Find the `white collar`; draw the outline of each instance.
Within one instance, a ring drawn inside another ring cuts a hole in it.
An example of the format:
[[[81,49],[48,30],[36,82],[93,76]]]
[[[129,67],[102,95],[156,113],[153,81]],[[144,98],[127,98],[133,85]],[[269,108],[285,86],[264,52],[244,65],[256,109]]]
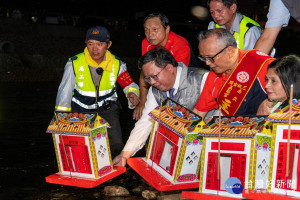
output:
[[[182,69],[183,68],[178,65],[177,68],[177,72],[175,81],[173,87],[175,89],[174,94],[174,96],[177,92],[179,87],[180,80]]]

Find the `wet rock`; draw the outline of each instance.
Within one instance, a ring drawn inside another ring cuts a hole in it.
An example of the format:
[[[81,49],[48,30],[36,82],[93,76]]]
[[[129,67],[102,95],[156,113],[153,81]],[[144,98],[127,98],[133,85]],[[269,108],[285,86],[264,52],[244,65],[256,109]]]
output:
[[[157,200],[180,200],[184,199],[181,197],[181,193],[176,194],[164,195],[158,197]]]
[[[104,192],[105,196],[115,197],[116,196],[129,196],[130,194],[126,188],[119,186],[107,186],[104,188]]]
[[[94,196],[92,197],[99,198],[101,197],[101,193],[99,192],[94,192],[92,195]]]
[[[69,197],[69,194],[65,193],[56,192],[58,193],[54,193],[51,195],[51,199],[61,199]]]
[[[147,200],[157,199],[158,193],[157,191],[144,190],[142,193],[143,198]]]
[[[140,176],[136,174],[135,174],[131,177],[133,181],[134,180],[139,180],[140,178]]]
[[[123,178],[119,180],[119,184],[122,185],[126,183],[128,181],[123,179],[125,178]]]
[[[142,193],[143,189],[144,189],[143,186],[139,186],[132,189],[132,191],[133,193],[138,194]]]

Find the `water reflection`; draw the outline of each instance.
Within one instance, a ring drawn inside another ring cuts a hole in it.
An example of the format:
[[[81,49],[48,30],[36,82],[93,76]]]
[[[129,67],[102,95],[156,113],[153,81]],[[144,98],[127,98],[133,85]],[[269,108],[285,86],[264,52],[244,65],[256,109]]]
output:
[[[50,121],[53,115],[56,94],[59,82],[39,82],[37,83],[0,83],[0,144],[1,148],[0,155],[0,199],[141,199],[141,195],[133,195],[127,198],[105,198],[103,195],[103,188],[108,185],[119,185],[125,187],[129,190],[142,184],[147,185],[136,173],[129,168],[128,172],[95,188],[89,189],[79,188],[45,183],[45,177],[58,171],[51,134],[46,134],[45,132]],[[131,119],[132,111],[128,110],[126,104],[121,113],[121,117],[124,139],[126,139],[134,123]],[[122,96],[120,101],[127,103]]]

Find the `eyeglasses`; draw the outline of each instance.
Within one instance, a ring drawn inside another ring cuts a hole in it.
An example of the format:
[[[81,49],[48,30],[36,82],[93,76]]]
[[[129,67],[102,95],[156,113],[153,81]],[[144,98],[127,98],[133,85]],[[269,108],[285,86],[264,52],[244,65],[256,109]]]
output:
[[[228,46],[227,46],[224,48],[216,54],[214,56],[210,57],[203,57],[200,55],[198,56],[198,60],[199,59],[204,62],[209,61],[207,62],[214,63],[214,58],[225,50]]]
[[[158,75],[165,69],[167,65],[164,67],[163,68],[160,72],[155,75],[146,77],[143,78],[145,82],[149,83],[151,80],[151,79],[157,81],[159,79]]]

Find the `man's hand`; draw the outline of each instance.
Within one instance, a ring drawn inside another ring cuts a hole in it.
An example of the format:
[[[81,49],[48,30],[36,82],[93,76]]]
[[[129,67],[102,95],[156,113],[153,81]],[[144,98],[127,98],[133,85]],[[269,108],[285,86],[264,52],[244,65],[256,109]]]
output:
[[[127,160],[132,154],[131,152],[127,151],[122,151],[120,154],[113,159],[113,165],[116,166],[121,166],[125,167],[127,162]]]
[[[125,166],[127,162],[127,158],[124,157],[120,154],[114,158],[113,161],[113,165],[116,166],[123,166],[124,167]]]
[[[135,120],[139,120],[141,118],[143,109],[144,109],[146,100],[147,100],[147,96],[150,85],[146,82],[144,80],[144,75],[142,70],[139,78],[140,94],[140,102],[136,107],[133,113],[133,119]]]
[[[269,115],[273,106],[274,102],[269,100],[270,99],[265,99],[260,105],[257,112],[257,115]]]
[[[195,107],[193,110],[193,112],[201,117],[202,117],[203,121],[205,117],[207,113],[207,112],[198,111]]]
[[[136,106],[136,107],[133,113],[133,119],[135,120],[139,120],[141,118],[143,109],[144,109],[145,105],[145,103],[141,102]]]
[[[132,105],[133,106],[137,106],[139,104],[140,100],[140,99],[135,93],[131,92],[128,93],[128,98]]]

